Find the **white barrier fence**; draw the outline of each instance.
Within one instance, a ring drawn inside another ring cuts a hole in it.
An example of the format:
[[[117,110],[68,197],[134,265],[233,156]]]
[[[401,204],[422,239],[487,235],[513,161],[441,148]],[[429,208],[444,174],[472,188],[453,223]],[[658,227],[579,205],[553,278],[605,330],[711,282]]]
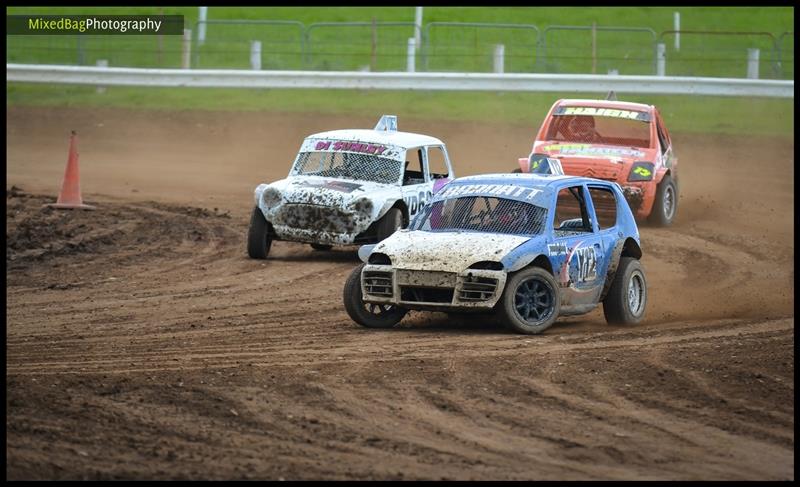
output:
[[[773,97],[794,98],[794,80],[760,80],[756,79],[610,75],[483,73],[413,72],[263,71],[208,69],[188,70],[49,65],[7,64],[7,82],[57,83],[108,86],[198,87],[233,88],[313,88],[415,90],[566,92],[606,93],[612,90],[620,93]]]

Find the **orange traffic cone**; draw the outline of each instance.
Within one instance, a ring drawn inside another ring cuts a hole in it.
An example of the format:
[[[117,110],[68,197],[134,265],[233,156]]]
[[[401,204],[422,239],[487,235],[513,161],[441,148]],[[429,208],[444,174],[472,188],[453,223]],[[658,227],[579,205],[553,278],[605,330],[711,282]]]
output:
[[[94,206],[83,204],[80,189],[78,160],[77,143],[76,139],[77,135],[75,131],[71,131],[69,154],[61,190],[56,203],[47,205],[54,208],[65,209],[77,209],[94,210]]]

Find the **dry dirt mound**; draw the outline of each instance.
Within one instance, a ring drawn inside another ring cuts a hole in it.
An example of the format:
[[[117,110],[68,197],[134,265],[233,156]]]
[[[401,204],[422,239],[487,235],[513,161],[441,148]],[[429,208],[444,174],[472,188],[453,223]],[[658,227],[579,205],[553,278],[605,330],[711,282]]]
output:
[[[54,209],[46,205],[55,202],[55,198],[27,193],[14,185],[7,193],[6,204],[6,235],[9,284],[29,286],[45,283],[49,287],[59,289],[78,286],[87,283],[71,281],[68,275],[79,275],[88,270],[97,278],[102,278],[105,271],[160,261],[190,257],[197,251],[196,244],[215,247],[226,242],[237,243],[240,237],[224,225],[231,219],[227,212],[152,202],[130,205],[115,203],[105,203],[93,211]],[[70,273],[56,273],[50,272],[65,267],[72,269]]]
[[[342,283],[358,262],[354,247],[321,252],[300,244],[276,242],[266,262],[246,257],[245,239],[254,185],[283,177],[295,146],[286,142],[331,127],[370,126],[370,120],[261,114],[167,114],[156,121],[152,113],[132,111],[9,109],[8,182],[24,188],[7,190],[7,479],[794,479],[794,414],[793,213],[793,142],[768,139],[748,143],[733,138],[674,135],[683,167],[678,221],[672,228],[640,228],[650,295],[646,320],[638,326],[607,326],[600,312],[560,320],[542,336],[517,336],[478,317],[454,320],[441,313],[410,313],[397,330],[360,329],[342,309]],[[497,160],[510,161],[529,148],[530,128],[401,121],[407,130],[443,136],[462,175],[492,170]],[[96,188],[83,196],[99,209],[92,212],[48,210],[41,205],[54,201],[63,168],[66,143],[55,137],[66,123],[79,125],[83,188]],[[755,158],[764,165],[757,178],[747,169]],[[271,150],[254,149],[262,140]]]

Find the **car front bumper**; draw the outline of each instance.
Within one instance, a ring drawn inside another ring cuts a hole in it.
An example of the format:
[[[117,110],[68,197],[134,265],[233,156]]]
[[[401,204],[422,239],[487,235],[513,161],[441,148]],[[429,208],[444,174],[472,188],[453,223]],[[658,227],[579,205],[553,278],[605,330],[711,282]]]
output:
[[[432,310],[465,309],[492,309],[502,294],[506,280],[506,271],[469,269],[458,273],[421,270],[398,269],[388,265],[373,265],[367,264],[362,271],[361,282],[363,301],[370,303],[394,304],[409,309]]]
[[[295,241],[328,245],[349,245],[358,243],[360,235],[367,230],[372,222],[369,214],[354,212],[334,206],[329,206],[295,203],[284,203],[276,207],[269,209],[265,214],[266,219],[271,223],[277,240]]]

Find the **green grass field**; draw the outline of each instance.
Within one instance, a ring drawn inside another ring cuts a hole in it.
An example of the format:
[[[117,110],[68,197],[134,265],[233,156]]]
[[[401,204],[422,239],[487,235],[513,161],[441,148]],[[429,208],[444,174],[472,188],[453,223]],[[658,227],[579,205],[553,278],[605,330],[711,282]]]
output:
[[[593,22],[607,26],[627,25],[649,27],[657,31],[673,29],[673,11],[681,11],[681,28],[687,30],[725,30],[782,32],[794,30],[793,7],[600,7],[594,8],[576,7],[424,7],[423,23],[438,22],[530,23],[541,26],[550,25],[589,25]],[[295,20],[305,23],[326,22],[370,21],[374,18],[379,21],[414,21],[415,7],[209,7],[208,19]],[[7,7],[7,14],[169,14],[184,15],[187,25],[194,25],[199,14],[196,7]]]
[[[7,85],[8,105],[42,106],[111,107],[147,109],[262,111],[368,115],[376,117],[383,113],[394,113],[404,117],[444,120],[462,120],[525,124],[538,127],[547,111],[556,99],[567,97],[597,98],[597,94],[493,92],[442,92],[366,90],[274,89],[136,88],[109,87],[105,93],[96,93],[95,87],[42,85],[11,83]],[[677,132],[746,134],[770,134],[793,138],[794,118],[793,100],[779,99],[694,96],[665,96],[627,95],[619,93],[620,100],[654,104],[660,109],[670,130]]]
[[[496,28],[437,25],[424,28],[423,48],[417,62],[417,70],[444,71],[491,71],[494,44],[504,44],[506,72],[605,73],[613,69],[622,74],[655,74],[655,42],[662,41],[667,47],[667,75],[743,77],[746,73],[746,48],[761,48],[761,76],[769,78],[793,78],[793,35],[780,35],[793,30],[793,7],[780,7],[424,7],[423,24],[447,22],[533,25],[538,28]],[[372,71],[405,70],[406,40],[413,35],[414,7],[209,7],[208,21],[237,20],[266,22],[297,21],[298,25],[259,24],[208,24],[206,44],[193,43],[193,67],[248,69],[250,41],[259,40],[262,44],[262,69],[319,69],[348,70],[369,67]],[[173,67],[180,66],[181,36],[83,36],[80,42],[76,36],[7,36],[7,58],[12,62],[94,65],[98,59],[107,59],[112,66]],[[7,7],[8,14],[179,14],[185,17],[185,27],[197,32],[197,7],[119,7],[115,8],[27,7]],[[675,49],[673,35],[657,36],[673,28],[673,11],[680,11],[682,31],[721,31],[760,32],[769,34],[731,35],[681,34],[681,49]],[[603,30],[617,27],[653,30],[619,32]],[[405,25],[377,25],[373,31],[370,22],[405,22]],[[318,25],[333,22],[360,22],[364,25]],[[601,27],[592,43],[591,24]]]
[[[101,95],[92,87],[7,83],[8,105],[117,107],[143,109],[252,110],[370,115],[389,113],[429,119],[489,121],[538,125],[555,98],[598,96],[563,93],[412,92],[404,91],[133,88],[111,87]],[[423,22],[465,22],[535,24],[543,31],[547,25],[648,27],[659,33],[672,28],[673,11],[680,10],[682,30],[761,31],[778,36],[785,31],[793,31],[793,7],[540,7],[425,7]],[[419,69],[486,71],[491,69],[490,47],[497,42],[505,42],[507,71],[588,72],[586,37],[590,31],[550,31],[546,56],[532,44],[530,29],[470,30],[441,28],[429,30],[431,46],[418,59]],[[405,70],[405,39],[412,34],[405,25],[381,28],[374,57],[371,51],[371,29],[330,27],[312,29],[304,54],[298,45],[296,26],[273,27],[263,45],[262,69],[357,69],[366,65],[375,70]],[[751,98],[676,96],[628,96],[621,92],[620,98],[658,105],[672,131],[793,136],[794,100]],[[158,46],[156,36],[106,36],[101,39],[84,38],[81,53],[73,36],[7,36],[7,61],[94,65],[96,59],[111,59],[111,65],[176,67],[180,58],[179,41],[171,35]],[[323,22],[414,22],[414,7],[209,7],[209,20],[235,19],[302,22],[306,26]],[[730,38],[681,36],[681,58],[668,38],[667,74],[743,76],[746,39],[737,39],[734,62],[727,58],[731,53]],[[263,34],[264,27],[209,24],[206,45],[194,51],[193,66],[248,68],[249,40]],[[597,73],[616,68],[622,74],[650,74],[649,35],[631,34],[615,40],[611,33],[598,32]],[[7,7],[7,14],[184,14],[187,27],[196,30],[197,7],[123,7],[119,8]],[[770,55],[762,53],[761,71],[764,77],[787,77],[775,71]],[[780,68],[793,74],[793,60]]]

